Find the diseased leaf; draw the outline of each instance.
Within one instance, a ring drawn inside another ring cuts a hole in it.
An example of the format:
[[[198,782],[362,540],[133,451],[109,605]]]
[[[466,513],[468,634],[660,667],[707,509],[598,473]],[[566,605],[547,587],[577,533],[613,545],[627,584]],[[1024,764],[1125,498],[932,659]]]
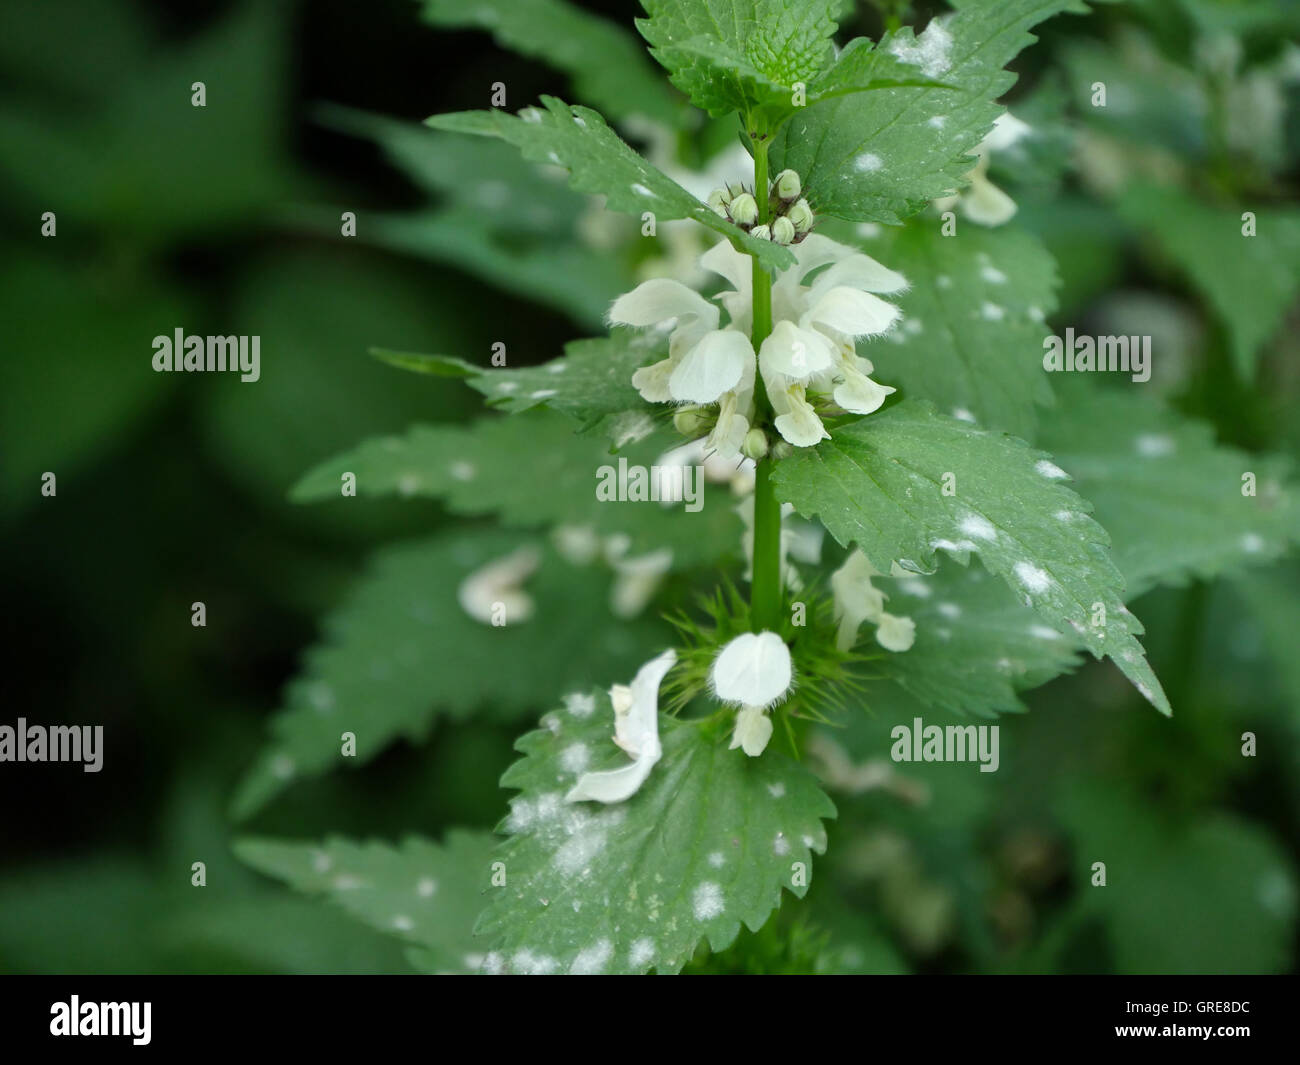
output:
[[[950,415],[1031,440],[1037,425],[1037,407],[1052,403],[1052,393],[1043,365],[1043,341],[1049,332],[1043,320],[1055,310],[1057,277],[1053,258],[1034,235],[1014,228],[961,227],[955,235],[943,236],[937,220],[917,219],[901,229],[883,229],[878,236],[860,242],[869,253],[915,282],[909,290],[896,298],[904,316],[890,336],[861,350],[876,364],[876,378],[915,398],[925,398]]]
[[[814,449],[798,449],[772,472],[778,495],[807,517],[817,516],[841,545],[857,544],[879,571],[889,572],[894,561],[912,570],[933,571],[936,551],[943,550],[964,562],[977,552],[986,568],[1002,578],[1054,628],[1073,629],[1096,657],[1110,656],[1144,696],[1164,714],[1171,710],[1137,639],[1143,628],[1123,604],[1123,578],[1108,554],[1106,532],[1088,516],[1086,503],[1061,483],[1067,476],[1047,458],[1018,441],[938,414],[926,404],[907,401],[838,429]],[[954,494],[943,493],[946,479]]]
[[[1063,403],[1043,430],[1041,443],[1053,453],[1056,462],[1074,478],[1075,487],[1094,504],[1096,517],[1112,536],[1112,554],[1133,597],[1159,584],[1183,584],[1190,578],[1208,579],[1251,565],[1272,562],[1300,539],[1300,500],[1295,485],[1287,479],[1290,463],[1279,457],[1255,456],[1214,443],[1212,429],[1131,392],[1088,389],[1086,402]],[[1246,474],[1253,474],[1253,495],[1246,494]]]
[[[284,707],[269,722],[273,739],[241,782],[234,801],[235,816],[248,816],[293,782],[345,765],[355,769],[400,738],[421,742],[439,716],[463,717],[482,708],[505,721],[529,714],[575,683],[611,682],[634,668],[663,627],[649,620],[613,624],[608,605],[609,577],[599,568],[572,566],[536,542],[516,534],[480,530],[432,538],[382,550],[346,601],[324,620],[322,640],[308,652],[299,675],[287,688]],[[539,570],[522,586],[535,605],[533,617],[498,627],[471,618],[457,601],[460,583],[478,568],[531,544],[539,552]],[[342,732],[355,735],[355,756],[342,755]]]
[[[682,113],[636,39],[622,27],[562,0],[476,0],[470,5],[461,0],[422,0],[422,19],[437,26],[449,28],[477,28],[491,32],[499,45],[540,60],[570,75],[576,96],[618,120],[641,116],[676,125]]]
[[[742,924],[757,931],[780,902],[782,888],[802,897],[812,877],[811,854],[824,852],[826,841],[822,820],[834,816],[834,807],[806,768],[771,749],[758,759],[727,747],[732,714],[687,722],[660,715],[663,755],[639,790],[620,804],[566,803],[564,797],[581,771],[626,765],[627,758],[612,741],[614,714],[607,694],[598,691],[589,698],[570,696],[566,708],[543,717],[543,728],[523,736],[517,746],[526,756],[507,771],[501,784],[520,791],[503,826],[511,835],[494,856],[505,864],[507,879],[475,926],[489,952],[484,967],[491,972],[676,973],[704,939],[715,952],[732,944]]]
[[[253,838],[237,839],[233,850],[243,862],[305,894],[322,896],[373,929],[396,936],[413,947],[408,956],[417,967],[429,972],[467,972],[479,967],[473,952],[472,926],[490,884],[489,856],[494,842],[488,833],[452,830],[440,845],[419,837],[408,837],[398,846],[379,841],[357,842],[333,836],[319,843]]]
[[[620,464],[650,468],[667,445],[657,436],[629,447],[614,457],[600,437],[576,435],[572,422],[556,414],[537,412],[504,418],[486,418],[470,426],[415,426],[403,437],[375,438],[314,468],[294,487],[291,498],[298,503],[339,499],[343,473],[355,473],[358,499],[393,495],[441,498],[452,512],[464,515],[494,514],[507,527],[534,528],[556,525],[589,526],[603,537],[624,536],[633,555],[671,547],[675,568],[714,562],[729,549],[739,549],[741,525],[726,487],[707,484],[694,473],[701,505],[693,511],[647,499],[603,500],[597,496],[597,485],[619,476]]]
[[[528,108],[517,116],[500,111],[480,111],[432,116],[427,122],[435,128],[478,135],[500,137],[517,146],[531,161],[559,166],[569,170],[571,187],[583,192],[605,195],[608,208],[639,216],[651,211],[659,221],[690,218],[723,235],[739,248],[754,255],[771,268],[781,269],[794,261],[788,248],[754,237],[724,219],[635,152],[612,131],[598,113],[587,108],[570,106],[553,97],[543,96],[544,109]]]
[[[861,38],[847,46],[836,62],[852,72],[827,76],[860,82],[897,78],[901,70],[951,87],[911,87],[832,97],[799,110],[773,141],[771,157],[774,169],[792,168],[802,176],[805,193],[815,211],[841,218],[897,224],[935,199],[961,186],[975,159],[969,157],[1003,109],[995,102],[1015,83],[1015,75],[1002,68],[1034,38],[1026,31],[1057,12],[1087,10],[1080,0],[962,0],[955,14],[933,19],[919,36],[909,27],[886,34],[875,47]]]

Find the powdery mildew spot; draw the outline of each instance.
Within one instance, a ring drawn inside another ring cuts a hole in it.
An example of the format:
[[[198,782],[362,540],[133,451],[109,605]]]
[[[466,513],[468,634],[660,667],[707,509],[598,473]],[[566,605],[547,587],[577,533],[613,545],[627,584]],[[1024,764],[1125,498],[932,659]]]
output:
[[[1172,454],[1176,448],[1174,440],[1167,435],[1159,434],[1141,434],[1135,439],[1134,444],[1135,449],[1140,456],[1148,458],[1161,457]]]
[[[770,795],[774,798],[780,798],[784,796],[787,791],[783,782],[778,781],[767,785],[767,789]]]
[[[724,911],[724,904],[721,888],[717,883],[705,881],[698,885],[693,893],[692,902],[694,917],[699,921],[706,921],[717,917]]]
[[[647,937],[642,937],[632,943],[629,953],[629,963],[634,968],[640,968],[648,964],[654,959],[655,947],[653,940]]]
[[[960,531],[973,538],[989,541],[997,539],[997,531],[991,522],[981,516],[972,514],[965,517],[960,524]]]
[[[603,971],[613,956],[613,946],[610,940],[605,938],[586,948],[578,953],[571,964],[569,971],[571,975],[595,975]]]
[[[1040,475],[1049,479],[1066,479],[1069,475],[1058,466],[1047,460],[1041,460],[1036,463],[1035,468]]]
[[[1015,564],[1014,569],[1016,576],[1020,581],[1030,592],[1041,593],[1047,590],[1052,584],[1052,580],[1048,573],[1039,567],[1027,561],[1020,561]]]
[[[584,772],[589,762],[589,750],[586,744],[581,742],[576,742],[565,748],[560,757],[561,766],[568,772],[577,775]]]

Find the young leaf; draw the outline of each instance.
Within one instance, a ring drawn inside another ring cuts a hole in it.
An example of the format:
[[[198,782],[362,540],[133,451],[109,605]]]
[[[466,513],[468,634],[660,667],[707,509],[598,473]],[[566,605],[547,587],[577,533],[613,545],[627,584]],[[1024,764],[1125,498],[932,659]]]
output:
[[[719,233],[772,269],[783,269],[794,261],[789,248],[752,236],[721,217],[630,148],[609,127],[597,112],[581,107],[572,107],[553,97],[542,96],[545,110],[530,107],[516,116],[498,110],[436,115],[426,121],[435,128],[505,139],[519,148],[528,159],[569,169],[571,187],[583,192],[605,195],[608,208],[637,216],[651,212],[659,222],[690,218]]]
[[[381,551],[346,601],[324,620],[322,640],[308,652],[301,673],[287,688],[285,706],[270,720],[273,739],[241,782],[233,805],[237,816],[248,816],[293,782],[340,767],[362,765],[398,738],[422,740],[439,714],[460,718],[486,706],[503,721],[533,712],[571,684],[613,680],[633,669],[662,628],[648,620],[611,624],[608,577],[597,568],[572,566],[538,545],[540,568],[522,587],[536,607],[533,617],[496,627],[471,618],[458,602],[458,587],[473,571],[530,543],[518,535],[480,530],[403,545]],[[342,756],[342,733],[355,734],[355,755]],[[574,646],[586,649],[581,657],[571,654]]]
[[[896,224],[931,201],[959,187],[975,161],[968,155],[988,133],[1002,108],[995,101],[1015,83],[1015,75],[1002,68],[1034,38],[1026,30],[1059,11],[1086,11],[1081,0],[964,0],[955,14],[932,20],[920,36],[908,28],[886,34],[874,49],[868,40],[854,41],[836,61],[852,71],[828,76],[847,83],[866,83],[879,78],[896,79],[902,71],[952,87],[904,87],[830,98],[810,104],[784,126],[772,144],[771,157],[774,169],[792,168],[802,176],[805,193],[816,212],[843,218]]]
[[[806,87],[829,62],[842,0],[670,0],[644,0],[649,17],[637,21],[638,28],[651,46],[651,53],[670,73],[670,80],[699,107],[717,118],[738,111],[744,116],[762,108],[775,120],[794,109],[794,87],[801,82]]]
[[[1060,482],[1067,476],[1043,455],[1015,439],[937,414],[929,405],[907,401],[840,428],[814,449],[798,449],[772,472],[778,495],[807,517],[817,516],[840,544],[856,543],[879,571],[889,572],[894,561],[911,570],[932,571],[936,551],[943,550],[964,562],[976,551],[987,569],[1002,578],[1055,628],[1072,627],[1095,657],[1110,656],[1144,696],[1164,714],[1170,707],[1136,637],[1143,628],[1123,604],[1123,578],[1106,551],[1107,535],[1087,514],[1087,504]]]
[[[1256,456],[1215,444],[1211,428],[1132,393],[1089,388],[1086,402],[1063,403],[1043,429],[1041,444],[1055,455],[1055,461],[1074,478],[1076,488],[1094,504],[1097,518],[1111,535],[1113,556],[1133,597],[1158,584],[1183,584],[1191,577],[1207,579],[1250,565],[1271,562],[1300,539],[1300,495],[1287,479],[1290,463],[1279,457]]]
[[[923,217],[900,229],[882,229],[878,236],[860,243],[874,256],[910,278],[925,279],[896,298],[903,313],[902,323],[887,339],[864,350],[876,365],[876,377],[913,396],[926,398],[954,416],[1031,440],[1037,423],[1037,406],[1051,404],[1052,394],[1043,365],[1044,318],[1055,309],[1057,277],[1054,260],[1034,235],[1015,228],[962,227],[956,235],[943,237],[937,220]]]
[[[1293,305],[1300,290],[1300,210],[1252,211],[1254,235],[1246,235],[1248,222],[1242,210],[1211,208],[1170,187],[1133,186],[1120,201],[1120,211],[1130,223],[1153,234],[1164,253],[1186,274],[1199,294],[1213,308],[1225,326],[1238,371],[1244,380],[1253,380],[1258,351],[1281,327],[1286,311]]]
[[[631,799],[619,804],[567,803],[563,798],[581,770],[611,768],[628,761],[612,740],[614,717],[609,697],[601,691],[588,698],[569,697],[566,709],[546,715],[541,729],[523,736],[517,746],[526,756],[507,771],[501,784],[521,790],[503,826],[511,835],[497,853],[509,877],[475,926],[489,952],[485,966],[489,971],[595,973],[678,972],[703,938],[717,952],[733,942],[742,923],[756,931],[779,903],[783,887],[801,898],[812,878],[811,856],[826,849],[822,819],[834,816],[834,807],[807,769],[771,748],[756,759],[726,746],[731,715],[687,722],[660,715],[663,756]]]
[[[440,845],[419,837],[407,837],[399,846],[377,841],[360,843],[333,836],[318,843],[252,838],[237,840],[232,848],[244,863],[307,894],[322,896],[372,928],[398,937],[414,947],[408,955],[416,966],[429,972],[463,972],[476,970],[479,960],[473,956],[472,926],[490,884],[490,853],[494,842],[488,833],[452,830]]]
[[[589,526],[603,537],[626,537],[631,555],[670,547],[675,568],[713,562],[740,544],[741,526],[726,486],[706,485],[700,473],[691,473],[700,492],[697,511],[653,501],[600,499],[596,487],[618,477],[620,462],[649,469],[666,445],[658,436],[629,447],[617,458],[598,437],[577,435],[569,419],[541,411],[507,418],[485,418],[469,426],[413,426],[404,437],[375,438],[312,469],[291,491],[294,502],[316,502],[339,499],[343,474],[355,474],[358,499],[392,495],[440,498],[453,513],[468,515],[494,514],[507,527],[535,528],[561,524]]]
[[[422,19],[435,25],[450,28],[477,28],[492,32],[498,44],[563,71],[572,78],[575,95],[620,121],[637,115],[675,126],[680,120],[681,111],[633,36],[619,26],[562,0],[479,0],[469,5],[460,0],[422,0]]]

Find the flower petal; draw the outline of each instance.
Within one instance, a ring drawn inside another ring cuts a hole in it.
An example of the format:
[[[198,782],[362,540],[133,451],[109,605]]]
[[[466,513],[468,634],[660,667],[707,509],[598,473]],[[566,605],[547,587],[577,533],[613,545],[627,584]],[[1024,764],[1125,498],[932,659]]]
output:
[[[879,409],[888,395],[896,391],[894,387],[881,385],[856,370],[846,370],[843,381],[834,388],[833,395],[836,403],[847,411],[858,414],[869,414]]]
[[[632,384],[646,401],[654,403],[671,401],[672,397],[669,387],[670,377],[679,360],[668,358],[637,370],[632,375]]]
[[[724,239],[707,251],[699,260],[701,266],[727,280],[736,292],[748,296],[752,285],[752,259],[747,255],[736,251],[728,241]]]
[[[962,197],[961,204],[963,211],[970,220],[978,224],[990,227],[999,226],[1010,220],[1016,213],[1018,208],[1013,199],[982,175],[973,175],[970,187]]]
[[[901,315],[898,307],[869,293],[842,285],[825,290],[804,317],[809,322],[832,329],[847,336],[856,337],[875,335],[886,332]]]
[[[814,306],[825,292],[840,285],[876,293],[892,293],[905,290],[908,286],[906,278],[901,274],[886,267],[866,254],[855,254],[834,264],[816,279],[809,292],[809,303]]]
[[[619,297],[611,307],[608,316],[611,323],[640,327],[651,326],[667,320],[692,315],[710,321],[711,327],[715,327],[719,318],[718,309],[689,287],[675,280],[664,278],[655,278],[642,283],[630,292]]]
[[[787,320],[777,322],[768,338],[762,342],[759,357],[765,374],[778,373],[796,380],[804,380],[832,366],[834,361],[834,351],[829,341],[814,330],[804,330]]]
[[[775,705],[789,689],[792,678],[792,663],[789,649],[776,633],[765,631],[757,634],[745,633],[731,640],[715,658],[711,672],[711,680],[715,694],[722,702],[761,707]]]
[[[756,757],[763,752],[771,738],[773,731],[773,723],[768,714],[758,707],[744,706],[737,714],[735,727],[729,749],[741,747],[747,756]]]
[[[669,382],[669,392],[674,400],[698,403],[710,403],[718,401],[722,394],[734,388],[744,375],[746,361],[754,359],[749,339],[735,330],[715,330],[705,335],[691,350],[686,353],[672,373]]]
[[[617,769],[583,774],[565,796],[566,802],[596,801],[607,804],[620,802],[629,798],[641,787],[661,755],[657,753],[652,757],[644,756],[626,766]]]
[[[783,394],[786,410],[775,418],[773,424],[784,439],[795,446],[809,447],[830,436],[815,411],[802,395],[802,389],[797,387],[793,389],[785,390]],[[778,402],[773,400],[774,409],[778,407]]]
[[[904,652],[912,647],[915,636],[915,624],[912,618],[895,616],[884,612],[880,618],[876,636],[877,642],[887,650],[894,652]]]

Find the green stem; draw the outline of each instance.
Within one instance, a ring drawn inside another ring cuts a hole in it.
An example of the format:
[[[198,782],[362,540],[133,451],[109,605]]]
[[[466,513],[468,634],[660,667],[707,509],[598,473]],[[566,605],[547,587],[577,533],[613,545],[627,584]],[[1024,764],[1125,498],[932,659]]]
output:
[[[772,460],[765,458],[757,462],[754,508],[753,562],[751,588],[751,618],[754,631],[779,630],[782,607],[780,560],[780,542],[781,524],[780,506],[770,480]],[[752,318],[752,343],[756,354],[772,330],[771,276],[757,258],[752,258],[753,313]],[[754,136],[755,156],[755,196],[759,205],[761,223],[768,224],[770,213],[768,190],[768,138]],[[771,413],[761,375],[756,373],[755,392],[756,406],[761,418]]]

